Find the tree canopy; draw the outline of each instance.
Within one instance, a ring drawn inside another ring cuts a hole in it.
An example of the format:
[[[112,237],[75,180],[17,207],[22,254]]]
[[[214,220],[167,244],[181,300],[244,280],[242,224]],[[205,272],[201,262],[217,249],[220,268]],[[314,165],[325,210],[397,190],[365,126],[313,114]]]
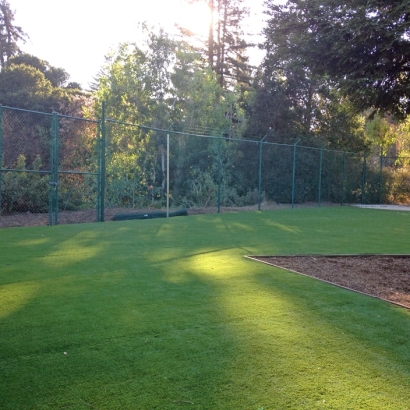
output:
[[[75,94],[83,94],[78,83],[70,83],[66,86],[69,75],[64,69],[51,66],[48,62],[28,54],[21,54],[8,59],[0,74],[0,104],[15,107],[48,112],[55,110],[63,112]]]
[[[290,0],[284,5],[278,5],[272,0],[266,0],[268,19],[267,27],[263,30],[266,37],[264,45],[272,65],[279,61],[288,61],[306,68],[318,75],[331,77],[342,91],[344,95],[349,97],[359,111],[371,107],[384,111],[390,111],[399,116],[404,117],[410,112],[410,100],[408,96],[410,88],[410,28],[409,24],[410,8],[408,0],[350,0],[341,2],[334,0]]]
[[[17,42],[21,41],[25,42],[26,38],[28,37],[21,27],[14,25],[14,13],[11,9],[9,4],[7,0],[0,0],[0,65],[3,69],[7,61],[11,57],[19,53],[20,49]]]
[[[206,63],[217,75],[220,86],[224,88],[231,87],[238,83],[246,84],[250,82],[250,70],[248,61],[249,59],[245,52],[248,46],[244,38],[244,33],[242,29],[242,24],[243,20],[248,13],[248,9],[243,4],[243,0],[206,0],[212,16],[209,28],[207,39],[200,39],[200,46],[197,48],[201,53]],[[188,40],[196,35],[185,28],[180,26],[180,31]],[[186,0],[191,3],[199,0]]]

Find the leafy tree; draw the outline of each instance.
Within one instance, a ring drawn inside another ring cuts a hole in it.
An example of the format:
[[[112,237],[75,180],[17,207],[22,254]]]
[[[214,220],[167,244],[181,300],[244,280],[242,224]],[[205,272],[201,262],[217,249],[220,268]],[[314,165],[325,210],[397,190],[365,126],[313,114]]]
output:
[[[402,117],[409,112],[410,60],[409,23],[410,11],[407,0],[382,1],[378,0],[349,0],[341,3],[335,0],[318,1],[314,0],[290,0],[284,5],[278,5],[272,0],[267,0],[266,3],[269,20],[264,32],[266,39],[264,47],[272,57],[290,61],[302,67],[307,67],[316,75],[323,76],[328,75],[335,80],[345,96],[349,97],[359,111],[372,107],[385,111],[390,111]]]
[[[318,102],[319,120],[315,130],[316,134],[328,142],[328,148],[339,150],[346,150],[352,152],[358,152],[367,151],[371,143],[365,131],[365,124],[366,120],[364,115],[358,114],[349,99],[343,97],[337,90],[331,89],[322,89]]]
[[[231,88],[237,84],[248,85],[250,81],[251,73],[246,52],[248,45],[244,39],[241,24],[244,18],[248,13],[248,9],[243,6],[243,0],[206,0],[211,11],[212,19],[210,24],[208,38],[203,42],[203,46],[199,48],[205,59],[209,67],[217,74],[218,82],[223,89]],[[189,37],[195,35],[182,27],[181,32]],[[189,2],[202,1],[204,0],[188,0]]]
[[[379,148],[381,156],[386,156],[389,147],[396,142],[397,137],[394,125],[389,123],[386,118],[379,115],[376,115],[368,121],[366,125],[366,134],[369,140],[375,145]]]
[[[67,89],[62,87],[68,77],[67,73],[62,69],[52,67],[46,62],[36,57],[23,54],[9,59],[0,74],[0,104],[29,110],[21,112],[12,110],[5,110],[3,114],[3,147],[4,165],[9,168],[20,167],[24,157],[24,168],[33,171],[50,170],[50,133],[51,117],[39,114],[32,111],[49,112],[54,111],[72,116],[83,117],[85,107],[90,106],[90,95],[77,89]],[[65,118],[60,118],[59,137],[59,168],[66,170],[89,171],[94,157],[96,128],[92,123]],[[37,186],[40,194],[40,184],[37,179],[43,183],[47,178],[37,178],[37,172],[24,174],[18,178],[10,174],[6,179],[9,183],[10,193],[16,184],[21,183],[20,193],[24,192],[19,200],[27,202],[30,212],[43,210],[47,203],[42,196],[36,195]],[[66,194],[65,205],[67,209],[74,204],[84,203],[84,198],[72,186],[84,186],[84,175],[77,174],[60,176],[65,180],[60,189],[61,198]],[[33,189],[29,188],[30,183],[36,184]],[[15,206],[12,200],[9,206]],[[18,209],[22,210],[22,205],[18,205]],[[47,193],[49,187],[46,182]],[[71,187],[68,194],[67,187]]]
[[[264,124],[264,135],[269,129],[277,136],[286,136],[290,135],[307,138],[317,134],[317,129],[322,117],[322,113],[319,107],[323,94],[327,94],[332,86],[331,82],[327,78],[317,75],[307,66],[302,65],[297,58],[293,59],[276,51],[268,50],[256,76],[254,85],[257,98],[253,102],[261,105],[249,108],[252,114],[260,117],[260,124]],[[254,120],[249,122],[255,124]]]
[[[57,108],[57,100],[63,96],[59,91],[54,89],[50,81],[45,78],[44,74],[34,67],[25,65],[13,65],[8,66],[0,74],[0,104],[9,106],[49,112]]]
[[[242,112],[238,105],[236,93],[223,91],[213,70],[203,68],[198,54],[187,43],[169,38],[162,30],[156,33],[145,30],[146,43],[140,47],[134,44],[123,44],[109,58],[98,79],[99,83],[97,93],[97,109],[100,109],[101,101],[107,101],[107,117],[125,122],[166,129],[173,123],[173,129],[188,132],[218,135],[225,129],[231,137],[240,134],[244,121]],[[111,151],[117,153],[110,158],[111,174],[115,175],[116,187],[122,186],[117,192],[124,191],[125,186],[137,188],[138,195],[150,196],[151,200],[162,197],[165,189],[165,134],[115,124],[110,127],[110,137]],[[210,182],[205,173],[214,177],[217,152],[217,141],[209,138],[194,138],[176,137],[172,139],[171,151],[174,155],[172,172],[177,173],[179,183],[172,186],[175,199],[184,196],[189,185],[195,186],[195,181]],[[112,193],[118,200],[119,196],[113,191]]]
[[[50,81],[53,87],[64,87],[68,80],[70,76],[64,69],[51,66],[48,62],[41,59],[35,56],[28,54],[24,53],[17,56],[8,59],[7,66],[16,65],[25,65],[30,66],[36,68],[43,73],[46,79]]]
[[[76,86],[65,87],[69,77],[68,73],[64,69],[51,66],[48,62],[34,56],[26,54],[22,54],[8,59],[3,69],[0,73],[0,104],[15,107],[46,112],[57,111],[64,114],[63,107],[68,107],[68,103],[74,96],[79,94],[86,95],[88,93],[83,93],[76,83],[72,83]]]
[[[18,46],[18,41],[25,41],[28,36],[22,29],[21,27],[14,25],[14,18],[15,13],[11,9],[9,4],[7,0],[0,0],[0,65],[2,69],[4,67],[8,59],[20,53],[20,50]]]
[[[146,42],[140,46],[133,44],[123,44],[107,58],[106,64],[102,69],[97,80],[96,91],[97,102],[96,107],[97,111],[101,110],[102,101],[106,102],[108,117],[125,123],[142,124],[157,128],[168,128],[170,124],[168,104],[170,81],[170,65],[174,62],[175,44],[162,29],[157,33],[150,32],[147,27],[142,27]],[[158,180],[157,175],[162,175],[161,187],[165,188],[165,162],[164,135],[159,135],[153,132],[147,132],[138,128],[115,124],[109,127],[110,147],[111,154],[107,163],[111,180],[111,199],[119,204],[122,200],[118,193],[126,190],[148,197],[150,186],[156,187]]]
[[[403,161],[406,165],[410,165],[410,118],[406,118],[406,120],[400,123],[397,129],[397,148],[399,156],[405,157],[405,160]]]
[[[34,172],[29,173],[25,172],[26,168],[26,159],[24,155],[20,154],[16,160],[13,168],[20,172],[5,172],[2,181],[2,201],[1,205],[3,210],[8,213],[15,212],[46,212],[48,208],[49,177],[43,174]],[[42,167],[40,156],[36,156],[32,167],[35,171],[39,171]]]
[[[254,135],[262,137],[267,134],[270,133],[276,136],[285,137],[300,133],[301,130],[297,127],[298,117],[295,110],[292,109],[293,105],[289,96],[286,80],[279,71],[271,70],[267,66],[265,71],[259,70],[253,82],[253,91],[250,96],[247,112],[249,118],[247,130],[247,135]]]
[[[277,61],[274,65],[269,59],[265,59],[254,81],[254,91],[247,111],[249,116],[247,134],[262,136],[267,134],[271,135],[270,140],[292,143],[295,137],[302,140],[306,145],[323,146],[327,141],[330,148],[353,151],[361,151],[367,147],[364,132],[364,117],[357,114],[349,100],[342,97],[338,91],[333,88],[331,83],[322,78],[315,77],[306,69],[301,69],[288,62]]]

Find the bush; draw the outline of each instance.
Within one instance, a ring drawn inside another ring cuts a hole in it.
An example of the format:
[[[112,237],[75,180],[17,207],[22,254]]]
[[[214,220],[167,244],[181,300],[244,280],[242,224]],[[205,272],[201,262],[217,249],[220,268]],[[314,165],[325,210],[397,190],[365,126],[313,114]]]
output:
[[[41,165],[41,161],[38,156],[33,164],[33,170],[30,172],[26,172],[26,159],[24,155],[20,154],[16,162],[14,171],[10,171],[3,173],[2,180],[2,210],[7,213],[18,212],[31,212],[36,213],[47,212],[48,208],[49,177],[39,172]]]

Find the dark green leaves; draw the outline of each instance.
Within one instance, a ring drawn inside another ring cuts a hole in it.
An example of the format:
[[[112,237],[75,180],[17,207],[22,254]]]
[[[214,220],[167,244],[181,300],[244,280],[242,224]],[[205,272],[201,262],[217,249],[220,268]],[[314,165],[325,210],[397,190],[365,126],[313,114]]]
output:
[[[343,93],[353,101],[359,110],[371,106],[386,111],[391,111],[403,117],[408,113],[409,105],[408,93],[410,85],[410,57],[409,24],[410,5],[407,0],[383,2],[376,0],[347,1],[342,3],[331,0],[324,1],[308,0],[291,0],[284,6],[273,5],[271,0],[266,1],[269,18],[268,25],[264,31],[266,38],[265,47],[276,61],[291,60],[310,69],[317,75],[328,75],[339,84]]]

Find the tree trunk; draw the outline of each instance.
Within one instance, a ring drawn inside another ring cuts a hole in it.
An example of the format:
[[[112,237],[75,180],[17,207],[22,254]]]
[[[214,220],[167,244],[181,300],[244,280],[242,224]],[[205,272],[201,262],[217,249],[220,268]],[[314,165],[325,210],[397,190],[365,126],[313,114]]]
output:
[[[208,61],[209,65],[213,70],[214,49],[214,0],[209,0],[209,7],[211,11],[211,20],[209,29],[208,42]]]
[[[225,62],[225,57],[227,34],[228,11],[228,9],[227,0],[223,0],[223,9],[222,32],[222,38],[220,44],[220,73],[219,82],[222,88],[223,86],[224,88]]]

